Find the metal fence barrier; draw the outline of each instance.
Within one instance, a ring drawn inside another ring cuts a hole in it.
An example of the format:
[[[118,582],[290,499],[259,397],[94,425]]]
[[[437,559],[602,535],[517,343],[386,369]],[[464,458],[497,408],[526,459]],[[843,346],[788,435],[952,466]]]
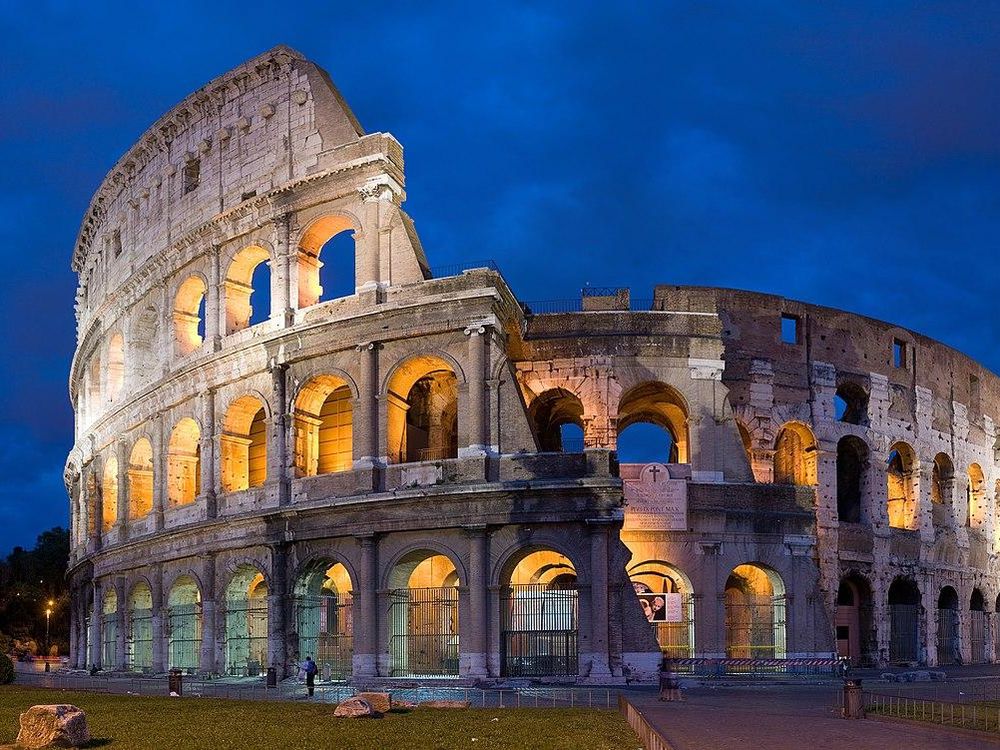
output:
[[[953,702],[901,695],[893,695],[864,691],[864,704],[866,712],[883,716],[913,720],[993,733],[1000,733],[1000,705],[992,705],[976,702]]]
[[[618,706],[620,712],[624,717],[629,725],[638,736],[645,750],[673,750],[665,738],[648,722],[640,711],[623,695],[619,695]]]

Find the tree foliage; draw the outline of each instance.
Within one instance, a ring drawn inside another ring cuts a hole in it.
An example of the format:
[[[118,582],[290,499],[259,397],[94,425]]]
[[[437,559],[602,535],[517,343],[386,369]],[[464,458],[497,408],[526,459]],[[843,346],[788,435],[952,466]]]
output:
[[[69,533],[60,526],[39,534],[34,548],[29,551],[18,545],[0,565],[0,645],[7,642],[2,636],[11,637],[21,644],[33,644],[36,650],[44,647],[46,628],[45,612],[49,601],[53,602],[49,625],[49,643],[58,645],[61,653],[68,653],[69,613],[69,598],[66,577],[69,555]]]

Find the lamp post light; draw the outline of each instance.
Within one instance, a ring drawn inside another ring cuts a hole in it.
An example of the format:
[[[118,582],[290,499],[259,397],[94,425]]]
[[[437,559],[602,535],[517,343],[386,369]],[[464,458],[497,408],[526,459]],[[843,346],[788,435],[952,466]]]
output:
[[[47,601],[47,607],[45,611],[46,617],[46,626],[45,649],[45,657],[47,660],[49,653],[50,629],[50,619],[55,602],[52,600]],[[48,663],[46,660],[46,668],[48,668]]]

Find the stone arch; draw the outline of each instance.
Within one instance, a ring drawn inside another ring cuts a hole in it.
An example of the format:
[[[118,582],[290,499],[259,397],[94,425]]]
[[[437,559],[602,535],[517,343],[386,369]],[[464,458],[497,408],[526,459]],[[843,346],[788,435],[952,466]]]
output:
[[[119,624],[119,606],[117,590],[112,586],[107,589],[102,599],[101,614],[101,633],[102,637],[101,650],[101,662],[105,669],[111,669],[118,666],[117,647]]]
[[[837,593],[834,625],[838,656],[848,659],[852,665],[859,666],[874,663],[877,659],[877,645],[872,624],[873,591],[869,578],[856,571],[852,571],[841,577]]]
[[[616,427],[617,431],[616,448],[620,450],[619,444],[622,434],[631,426],[642,423],[655,425],[663,430],[669,436],[670,444],[664,463],[687,463],[689,459],[689,438],[688,421],[689,409],[686,399],[676,388],[660,381],[647,381],[635,385],[623,392],[618,403]]]
[[[919,474],[915,450],[905,441],[897,441],[891,446],[886,460],[887,474],[887,508],[890,527],[913,530],[918,527],[919,488],[918,490]]]
[[[938,663],[943,665],[957,663],[961,663],[961,633],[959,613],[959,597],[955,588],[950,585],[944,585],[940,591],[937,603],[938,626],[937,637],[937,649]]]
[[[890,585],[887,596],[890,623],[889,658],[890,663],[912,663],[918,661],[919,653],[919,622],[921,614],[921,593],[915,581],[908,576],[897,576]]]
[[[934,456],[932,474],[931,499],[933,503],[943,505],[951,505],[953,496],[954,480],[954,465],[950,457],[946,453],[940,452]]]
[[[314,658],[321,672],[328,678],[345,679],[351,675],[353,652],[353,603],[354,579],[348,566],[337,557],[316,555],[299,568],[294,587],[294,606],[299,659],[309,656]]]
[[[834,413],[837,420],[844,423],[865,426],[868,422],[868,407],[869,395],[863,386],[856,382],[848,380],[838,385],[834,398]]]
[[[153,648],[152,623],[154,602],[150,582],[144,577],[139,577],[130,589],[127,600],[126,664],[131,671],[150,671],[153,666]]]
[[[130,453],[128,472],[128,491],[129,511],[128,516],[130,520],[138,520],[144,518],[152,511],[153,501],[154,473],[152,444],[148,437],[143,436],[136,440]]]
[[[267,426],[269,415],[266,399],[255,393],[247,393],[236,398],[230,403],[223,417],[220,439],[220,479],[224,492],[240,491],[263,485],[267,478],[268,431]]]
[[[726,646],[728,658],[783,658],[786,650],[785,615],[785,584],[776,570],[759,562],[742,563],[733,568],[725,584],[724,599],[726,618]]]
[[[175,353],[180,356],[186,355],[200,348],[203,342],[205,327],[205,302],[208,286],[206,279],[199,273],[191,273],[178,286],[174,296],[173,312],[174,340]]]
[[[254,243],[243,247],[234,254],[227,268],[223,283],[226,318],[226,333],[230,334],[249,327],[253,315],[252,296],[255,292],[264,290],[255,288],[253,282],[254,273],[260,264],[267,263],[269,268],[272,261],[272,253],[266,243]]]
[[[812,430],[803,422],[791,421],[784,424],[779,430],[775,441],[774,458],[774,484],[790,484],[802,486],[812,486],[817,484],[817,463],[818,445]]]
[[[332,211],[311,220],[304,229],[297,244],[297,254],[299,287],[298,308],[302,309],[318,303],[324,299],[324,290],[320,280],[320,271],[324,264],[321,258],[322,252],[327,243],[335,237],[345,232],[360,233],[361,225],[357,218],[348,212]],[[357,248],[355,244],[353,262],[357,256]]]
[[[184,417],[176,423],[171,433],[168,445],[167,464],[167,479],[168,501],[172,507],[191,504],[200,493],[200,446],[201,432],[198,423],[190,417]]]
[[[967,525],[971,528],[981,528],[985,524],[988,514],[988,509],[986,501],[986,480],[982,467],[977,463],[970,463],[967,472]]]
[[[270,587],[265,568],[240,562],[232,564],[229,579],[225,587],[225,669],[228,674],[236,676],[256,676],[267,665],[268,617]]]
[[[414,355],[402,360],[392,369],[384,390],[387,404],[387,439],[388,461],[395,463],[456,458],[458,449],[458,392],[462,381],[450,357],[444,358],[435,353]]]
[[[119,465],[117,455],[111,454],[105,463],[102,480],[102,515],[101,522],[102,532],[109,532],[117,522],[119,501]]]
[[[200,658],[202,635],[202,589],[197,579],[190,574],[182,573],[174,578],[168,590],[167,617],[168,662],[170,667],[192,672],[196,671],[200,664]]]
[[[837,489],[838,517],[840,522],[859,523],[862,519],[863,500],[866,494],[869,463],[869,450],[867,444],[860,438],[854,435],[848,435],[839,440],[837,446]]]
[[[349,470],[353,465],[353,403],[356,391],[353,385],[338,375],[324,373],[312,376],[302,385],[294,401],[293,417],[294,431],[294,458],[297,476],[309,476]]]
[[[984,663],[989,661],[988,650],[988,635],[990,623],[986,606],[986,600],[981,590],[976,586],[970,595],[969,608],[969,634],[971,663]]]
[[[542,392],[533,399],[529,407],[529,416],[535,429],[540,451],[564,451],[562,428],[565,425],[574,425],[580,429],[580,446],[571,446],[575,452],[583,450],[584,407],[580,398],[564,388],[556,387]]]
[[[116,403],[121,396],[124,384],[125,370],[125,362],[124,339],[123,334],[119,331],[115,331],[109,338],[107,352],[106,374],[107,384],[107,395],[109,403]]]
[[[689,576],[676,566],[661,559],[649,559],[628,565],[627,572],[645,618],[653,629],[662,654],[668,658],[689,658],[694,655],[695,643],[695,627],[694,588]]]

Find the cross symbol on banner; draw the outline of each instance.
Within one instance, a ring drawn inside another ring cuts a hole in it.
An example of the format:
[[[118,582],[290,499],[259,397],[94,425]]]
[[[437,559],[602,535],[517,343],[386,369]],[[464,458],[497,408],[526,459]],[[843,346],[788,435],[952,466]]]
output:
[[[658,466],[654,465],[650,470],[651,475],[652,474],[654,482],[658,482],[658,475],[662,470]]]

